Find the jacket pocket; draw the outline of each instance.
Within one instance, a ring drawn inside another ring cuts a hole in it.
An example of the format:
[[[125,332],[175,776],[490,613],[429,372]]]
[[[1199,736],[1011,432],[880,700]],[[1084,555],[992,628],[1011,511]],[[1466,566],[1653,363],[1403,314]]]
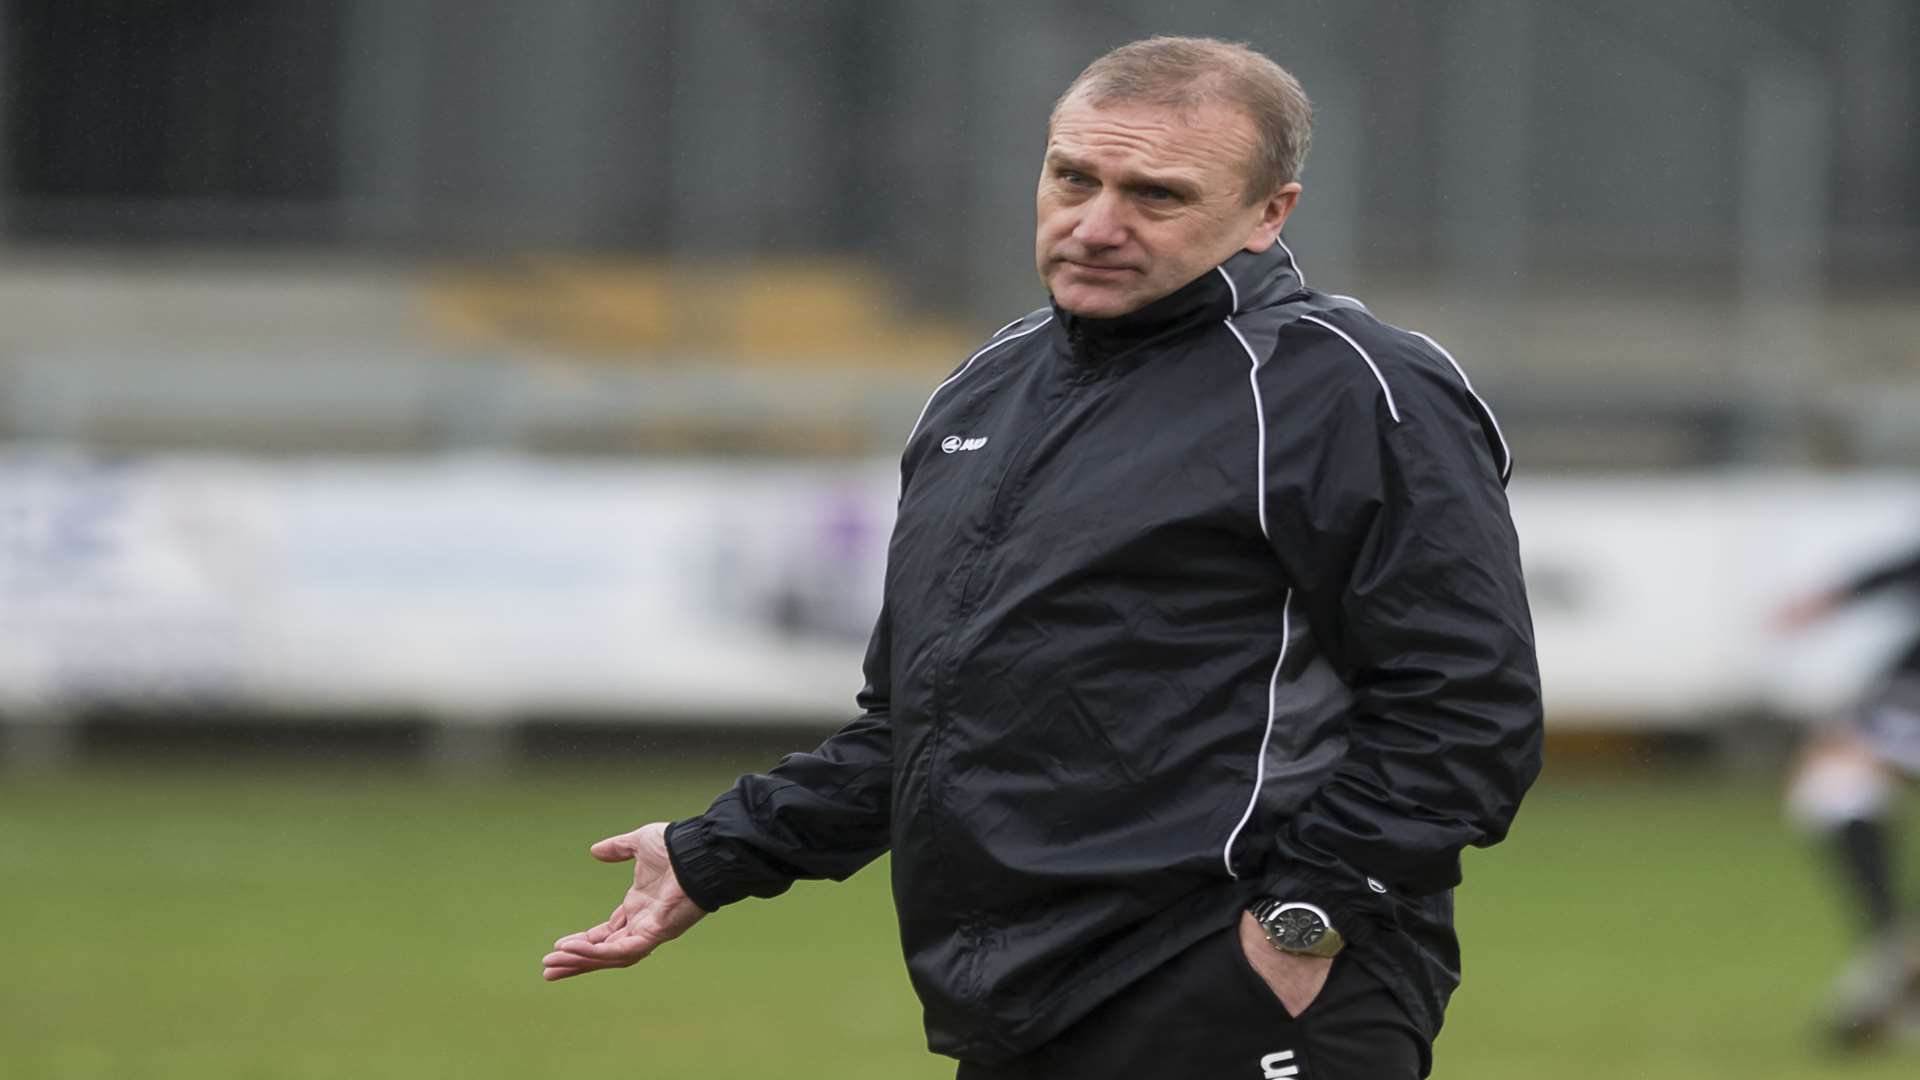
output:
[[[1298,1021],[1312,1012],[1326,997],[1333,980],[1333,968],[1330,966],[1328,977],[1313,1000],[1297,1014],[1291,1012],[1248,957],[1241,943],[1238,920],[1223,934],[1226,949],[1230,952],[1229,963],[1247,993],[1251,995],[1264,1007],[1269,1008],[1289,1022]],[[1337,968],[1342,961],[1336,957],[1332,965]]]

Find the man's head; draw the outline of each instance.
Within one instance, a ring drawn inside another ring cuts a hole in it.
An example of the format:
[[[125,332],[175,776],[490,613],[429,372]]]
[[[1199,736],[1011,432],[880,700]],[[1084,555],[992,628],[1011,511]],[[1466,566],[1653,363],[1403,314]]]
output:
[[[1298,175],[1308,149],[1312,110],[1297,81],[1274,62],[1246,47],[1210,39],[1159,37],[1124,45],[1093,62],[1069,87],[1054,106],[1037,194],[1036,264],[1041,277],[1062,309],[1096,319],[1127,314],[1179,289],[1240,250],[1263,251],[1272,246],[1300,194]]]

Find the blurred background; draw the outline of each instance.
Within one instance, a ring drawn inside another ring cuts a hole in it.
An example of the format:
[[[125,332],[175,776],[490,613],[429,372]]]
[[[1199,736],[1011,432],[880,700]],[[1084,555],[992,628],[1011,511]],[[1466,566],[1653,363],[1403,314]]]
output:
[[[1853,927],[1776,805],[1786,759],[1806,725],[1847,707],[1914,621],[1898,604],[1871,606],[1790,639],[1767,629],[1780,602],[1920,541],[1920,9],[1905,0],[1428,0],[1113,2],[658,0],[0,0],[0,1023],[0,1075],[37,1077],[575,1075],[900,1077],[951,1075],[922,1049],[880,869],[727,912],[635,972],[542,987],[535,963],[551,938],[600,920],[624,887],[584,846],[649,819],[694,813],[737,772],[810,745],[850,714],[890,525],[899,446],[930,389],[996,328],[1046,301],[1031,268],[1032,190],[1052,98],[1102,50],[1156,32],[1244,39],[1296,72],[1318,109],[1305,198],[1286,235],[1310,282],[1443,341],[1498,413],[1520,465],[1513,487],[1547,683],[1550,767],[1506,847],[1474,858],[1459,903],[1469,971],[1439,1048],[1439,1077],[1912,1076],[1912,1050],[1831,1062],[1810,1030]]]

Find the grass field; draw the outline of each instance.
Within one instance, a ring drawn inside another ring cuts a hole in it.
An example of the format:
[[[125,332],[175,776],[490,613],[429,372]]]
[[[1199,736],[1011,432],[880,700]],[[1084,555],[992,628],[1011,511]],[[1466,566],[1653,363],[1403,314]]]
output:
[[[551,774],[480,784],[439,783],[395,775],[88,770],[56,781],[10,780],[0,791],[0,1078],[510,1077],[867,1080],[951,1077],[951,1065],[926,1053],[896,947],[883,866],[843,885],[806,883],[783,899],[729,908],[635,969],[545,985],[537,961],[554,936],[598,921],[621,893],[625,872],[588,859],[587,842],[645,821],[699,809],[734,769],[713,765],[577,778]],[[1450,1080],[1699,1080],[1780,1076],[1890,1080],[1920,1075],[1920,1052],[1833,1063],[1810,1046],[1809,1022],[1846,937],[1811,860],[1781,822],[1770,787],[1657,772],[1630,783],[1548,774],[1506,847],[1471,854],[1459,905],[1468,972],[1439,1045],[1436,1076]]]

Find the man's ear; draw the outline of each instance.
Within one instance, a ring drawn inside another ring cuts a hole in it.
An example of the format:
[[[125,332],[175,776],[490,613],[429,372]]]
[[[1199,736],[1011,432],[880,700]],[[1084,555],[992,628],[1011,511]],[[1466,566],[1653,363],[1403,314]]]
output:
[[[1251,229],[1243,249],[1254,253],[1266,252],[1277,241],[1286,221],[1297,204],[1303,188],[1298,182],[1290,182],[1277,190],[1259,204],[1261,216]]]

